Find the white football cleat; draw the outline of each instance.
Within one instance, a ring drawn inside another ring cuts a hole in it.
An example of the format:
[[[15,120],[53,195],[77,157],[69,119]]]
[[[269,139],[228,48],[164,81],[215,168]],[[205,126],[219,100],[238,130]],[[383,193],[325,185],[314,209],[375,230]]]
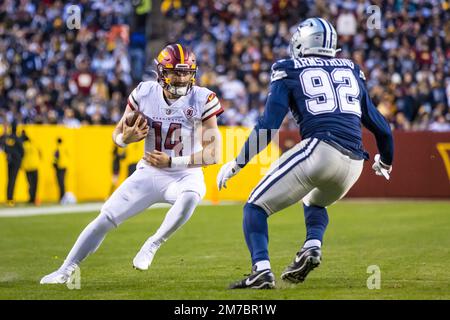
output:
[[[138,270],[143,270],[141,271],[148,270],[148,269],[151,264],[153,259],[156,252],[156,250],[154,251],[150,251],[140,250],[137,254],[133,260],[133,267]]]
[[[40,280],[40,284],[63,284],[67,283],[70,279],[72,272],[64,272],[62,271],[58,270],[54,272],[45,276]]]

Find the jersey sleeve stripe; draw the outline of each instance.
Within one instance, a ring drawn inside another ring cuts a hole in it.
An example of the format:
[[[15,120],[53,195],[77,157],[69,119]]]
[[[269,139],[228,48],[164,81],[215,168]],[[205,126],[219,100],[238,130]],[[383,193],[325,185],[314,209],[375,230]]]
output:
[[[219,106],[218,108],[219,102],[218,102],[215,104],[214,105],[203,112],[202,115],[203,116],[215,108],[217,109],[221,107]]]
[[[218,116],[225,111],[223,109],[221,106],[220,108],[211,114],[203,118],[202,117],[202,121],[205,121],[214,116]]]
[[[135,104],[138,105],[138,104],[132,92],[131,97],[132,99]]]
[[[205,104],[205,109],[207,109],[212,106],[217,104],[218,102],[219,104],[219,99],[216,97],[215,97],[209,101]]]
[[[135,110],[139,109],[138,104],[135,98],[136,89],[132,91],[128,98],[128,103],[133,110]]]
[[[129,98],[128,101],[127,105],[134,111],[136,110],[136,109],[131,102]]]

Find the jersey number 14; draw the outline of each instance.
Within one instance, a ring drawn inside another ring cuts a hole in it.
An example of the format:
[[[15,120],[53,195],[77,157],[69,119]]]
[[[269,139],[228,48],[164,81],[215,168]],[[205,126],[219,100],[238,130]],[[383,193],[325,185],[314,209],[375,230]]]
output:
[[[360,90],[358,82],[353,72],[349,69],[337,68],[330,73],[321,68],[310,68],[301,72],[299,78],[304,93],[309,99],[305,100],[307,109],[310,113],[315,114],[330,113],[335,111],[339,107],[340,112],[355,114],[361,117],[361,107],[359,99]],[[337,84],[336,89],[333,84]]]
[[[179,156],[181,156],[183,147],[182,143],[181,132],[181,124],[177,123],[170,123],[170,125],[164,140],[164,150],[170,150],[175,149],[175,153]],[[155,132],[155,149],[162,152],[162,122],[158,122],[154,121],[156,122],[152,122],[152,127]]]

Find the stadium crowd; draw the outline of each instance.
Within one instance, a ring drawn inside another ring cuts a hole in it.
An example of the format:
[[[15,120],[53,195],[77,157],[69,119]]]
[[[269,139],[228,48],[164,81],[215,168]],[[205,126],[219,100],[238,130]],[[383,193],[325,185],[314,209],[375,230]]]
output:
[[[450,131],[450,64],[450,18],[448,1],[370,1],[380,9],[381,19],[379,25],[374,22],[372,12],[367,13],[368,1],[282,0],[269,1],[259,0],[184,1],[164,0],[163,7],[166,17],[172,21],[168,41],[179,41],[193,48],[200,63],[200,84],[217,90],[222,98],[225,111],[218,121],[226,124],[251,126],[264,106],[270,77],[270,67],[274,61],[287,56],[290,37],[299,21],[312,16],[319,16],[328,19],[336,28],[339,36],[338,45],[342,50],[337,56],[352,59],[360,65],[365,73],[368,87],[375,104],[395,128],[406,130],[427,130]],[[288,127],[295,127],[291,118],[283,124]]]
[[[448,1],[403,1],[397,0],[371,1],[381,9],[379,25],[372,12],[367,13],[368,1],[256,0],[201,0],[195,1],[163,0],[160,8],[168,24],[167,42],[178,41],[194,49],[199,61],[198,83],[217,92],[226,111],[219,119],[220,124],[252,126],[264,106],[270,79],[270,67],[274,61],[287,56],[290,36],[298,22],[310,16],[320,16],[330,20],[336,27],[339,37],[340,57],[352,58],[363,68],[374,103],[395,128],[405,130],[423,130],[450,131],[450,45],[450,18]],[[23,123],[61,123],[73,127],[85,124],[104,124],[117,122],[126,103],[126,97],[140,79],[141,70],[136,72],[130,57],[127,29],[132,8],[129,1],[79,1],[83,12],[83,27],[78,31],[67,30],[65,23],[68,5],[61,1],[5,0],[0,5],[0,121],[9,122],[14,118]],[[291,117],[282,125],[286,128],[294,128]]]
[[[66,24],[71,12],[68,2],[47,0],[41,1],[15,0],[5,0],[0,5],[0,117],[10,124],[14,119],[23,123],[62,123],[73,128],[83,124],[104,124],[114,122],[120,118],[122,110],[134,81],[130,63],[128,46],[129,42],[128,29],[130,13],[132,9],[130,2],[109,0],[97,1],[82,0],[78,2],[83,17],[81,30],[69,30]]]

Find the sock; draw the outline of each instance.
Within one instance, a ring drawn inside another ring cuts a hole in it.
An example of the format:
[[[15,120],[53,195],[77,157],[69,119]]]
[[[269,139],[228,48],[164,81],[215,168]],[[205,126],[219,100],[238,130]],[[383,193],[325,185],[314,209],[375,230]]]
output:
[[[69,269],[79,265],[87,256],[96,251],[102,242],[106,235],[108,231],[115,227],[115,226],[104,214],[100,214],[97,218],[90,223],[82,232],[79,236],[64,262],[60,269],[61,270]]]
[[[156,252],[159,248],[165,241],[166,240],[162,239],[157,240],[154,236],[150,236],[152,237],[149,237],[141,248],[140,250],[142,251],[149,252]]]
[[[318,247],[320,248],[321,246],[321,241],[316,239],[311,239],[313,240],[308,240],[304,242],[303,248]]]
[[[270,262],[269,260],[264,260],[256,262],[256,270],[259,271],[269,269],[271,269]]]
[[[265,211],[257,205],[247,203],[244,207],[244,218],[243,225],[244,233],[247,245],[251,254],[252,261],[252,265],[255,265],[258,261],[269,260],[268,247],[268,228],[267,219],[268,217]]]
[[[168,212],[163,222],[155,234],[148,238],[140,250],[149,251],[155,251],[177,230],[185,223],[187,222],[192,215],[197,205],[201,199],[199,195],[195,192],[187,191],[189,192],[182,192]]]
[[[305,248],[306,245],[310,246],[311,243],[316,244],[321,244],[323,241],[323,236],[329,221],[327,212],[326,208],[312,205],[310,206],[303,205],[304,209],[305,222],[306,228],[306,235]],[[314,240],[313,242],[309,242],[310,240]]]

